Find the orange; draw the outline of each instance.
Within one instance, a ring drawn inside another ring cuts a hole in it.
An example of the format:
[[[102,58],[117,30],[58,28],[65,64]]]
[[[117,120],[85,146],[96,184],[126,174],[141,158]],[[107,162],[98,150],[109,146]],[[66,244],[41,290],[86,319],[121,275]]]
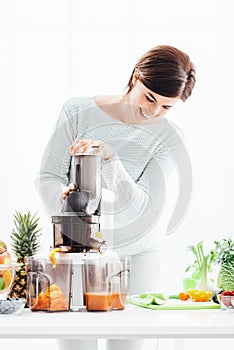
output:
[[[12,272],[9,270],[7,270],[3,272],[2,275],[3,278],[5,282],[5,286],[7,289],[10,284],[12,279]]]
[[[56,268],[56,258],[55,256],[56,252],[60,252],[61,250],[61,248],[55,248],[51,250],[49,254],[49,259],[52,264],[53,268]]]

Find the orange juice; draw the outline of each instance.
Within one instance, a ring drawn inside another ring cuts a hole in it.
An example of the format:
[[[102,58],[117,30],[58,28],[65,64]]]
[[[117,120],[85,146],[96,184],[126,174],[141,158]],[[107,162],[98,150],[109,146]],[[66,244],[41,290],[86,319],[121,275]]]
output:
[[[93,293],[87,292],[89,293],[85,293],[86,305],[86,309],[89,311],[107,311],[112,309],[116,309],[123,310],[125,307],[126,294],[122,294],[121,298],[119,293],[113,293],[108,295],[107,293]]]
[[[118,309],[123,310],[125,308],[126,294],[127,293],[124,293],[120,295],[120,293],[113,293],[111,296],[111,302],[112,300],[111,307],[113,309]]]
[[[86,294],[85,292],[86,305],[86,309],[89,311],[106,311],[110,310],[111,306],[111,295],[109,295],[106,293],[97,293],[87,292]]]

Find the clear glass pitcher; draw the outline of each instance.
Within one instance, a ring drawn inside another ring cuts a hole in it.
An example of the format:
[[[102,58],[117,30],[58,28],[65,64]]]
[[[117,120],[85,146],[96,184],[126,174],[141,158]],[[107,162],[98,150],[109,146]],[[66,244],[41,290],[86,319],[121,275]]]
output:
[[[112,257],[86,258],[83,262],[83,286],[85,302],[87,311],[99,311],[122,310],[125,308],[129,295],[130,272],[131,262],[130,256],[122,258],[116,256]]]
[[[50,312],[63,311],[70,311],[71,288],[72,268],[72,261],[68,259],[57,259],[55,268],[48,259],[34,258],[30,257],[26,259],[27,275],[27,305],[30,307],[31,311],[46,311]]]

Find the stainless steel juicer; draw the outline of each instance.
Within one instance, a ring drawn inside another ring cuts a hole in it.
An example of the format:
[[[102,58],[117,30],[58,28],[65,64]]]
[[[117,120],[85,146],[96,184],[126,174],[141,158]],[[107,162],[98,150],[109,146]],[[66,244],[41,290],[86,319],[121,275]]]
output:
[[[56,255],[63,259],[71,259],[73,263],[71,298],[71,310],[79,310],[85,305],[84,294],[84,280],[82,268],[83,264],[83,260],[87,255],[99,255],[104,253],[107,247],[106,240],[100,226],[101,220],[102,194],[101,179],[102,155],[93,154],[91,148],[91,152],[84,154],[76,154],[73,159],[74,171],[74,190],[70,191],[64,202],[61,215],[52,217],[53,229],[53,248],[59,248],[60,252]]]
[[[70,191],[64,202],[61,215],[55,216],[52,217],[54,240],[54,247],[60,247],[62,252],[75,252],[79,253],[83,252],[94,251],[104,252],[106,248],[106,243],[100,232],[100,224],[101,202],[102,193],[101,184],[101,173],[102,159],[101,155],[96,155],[92,154],[76,154],[74,157],[75,179],[75,186],[74,190]]]

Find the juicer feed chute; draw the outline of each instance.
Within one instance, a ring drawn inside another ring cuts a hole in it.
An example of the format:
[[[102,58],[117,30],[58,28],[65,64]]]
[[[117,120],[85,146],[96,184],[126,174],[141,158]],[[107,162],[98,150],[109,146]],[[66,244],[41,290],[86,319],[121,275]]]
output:
[[[75,189],[71,191],[64,202],[63,208],[62,210],[64,214],[69,215],[69,214],[73,215],[75,214],[81,216],[100,215],[101,193],[101,173],[102,159],[100,155],[87,154],[83,155],[78,154],[74,156],[75,179]]]
[[[54,247],[60,247],[63,252],[87,252],[91,250],[102,252],[106,250],[105,242],[100,232],[101,192],[102,194],[101,183],[101,176],[102,156],[92,154],[76,154],[74,157],[75,181],[75,189],[69,192],[69,193],[64,201],[61,215],[51,217],[54,230]]]

